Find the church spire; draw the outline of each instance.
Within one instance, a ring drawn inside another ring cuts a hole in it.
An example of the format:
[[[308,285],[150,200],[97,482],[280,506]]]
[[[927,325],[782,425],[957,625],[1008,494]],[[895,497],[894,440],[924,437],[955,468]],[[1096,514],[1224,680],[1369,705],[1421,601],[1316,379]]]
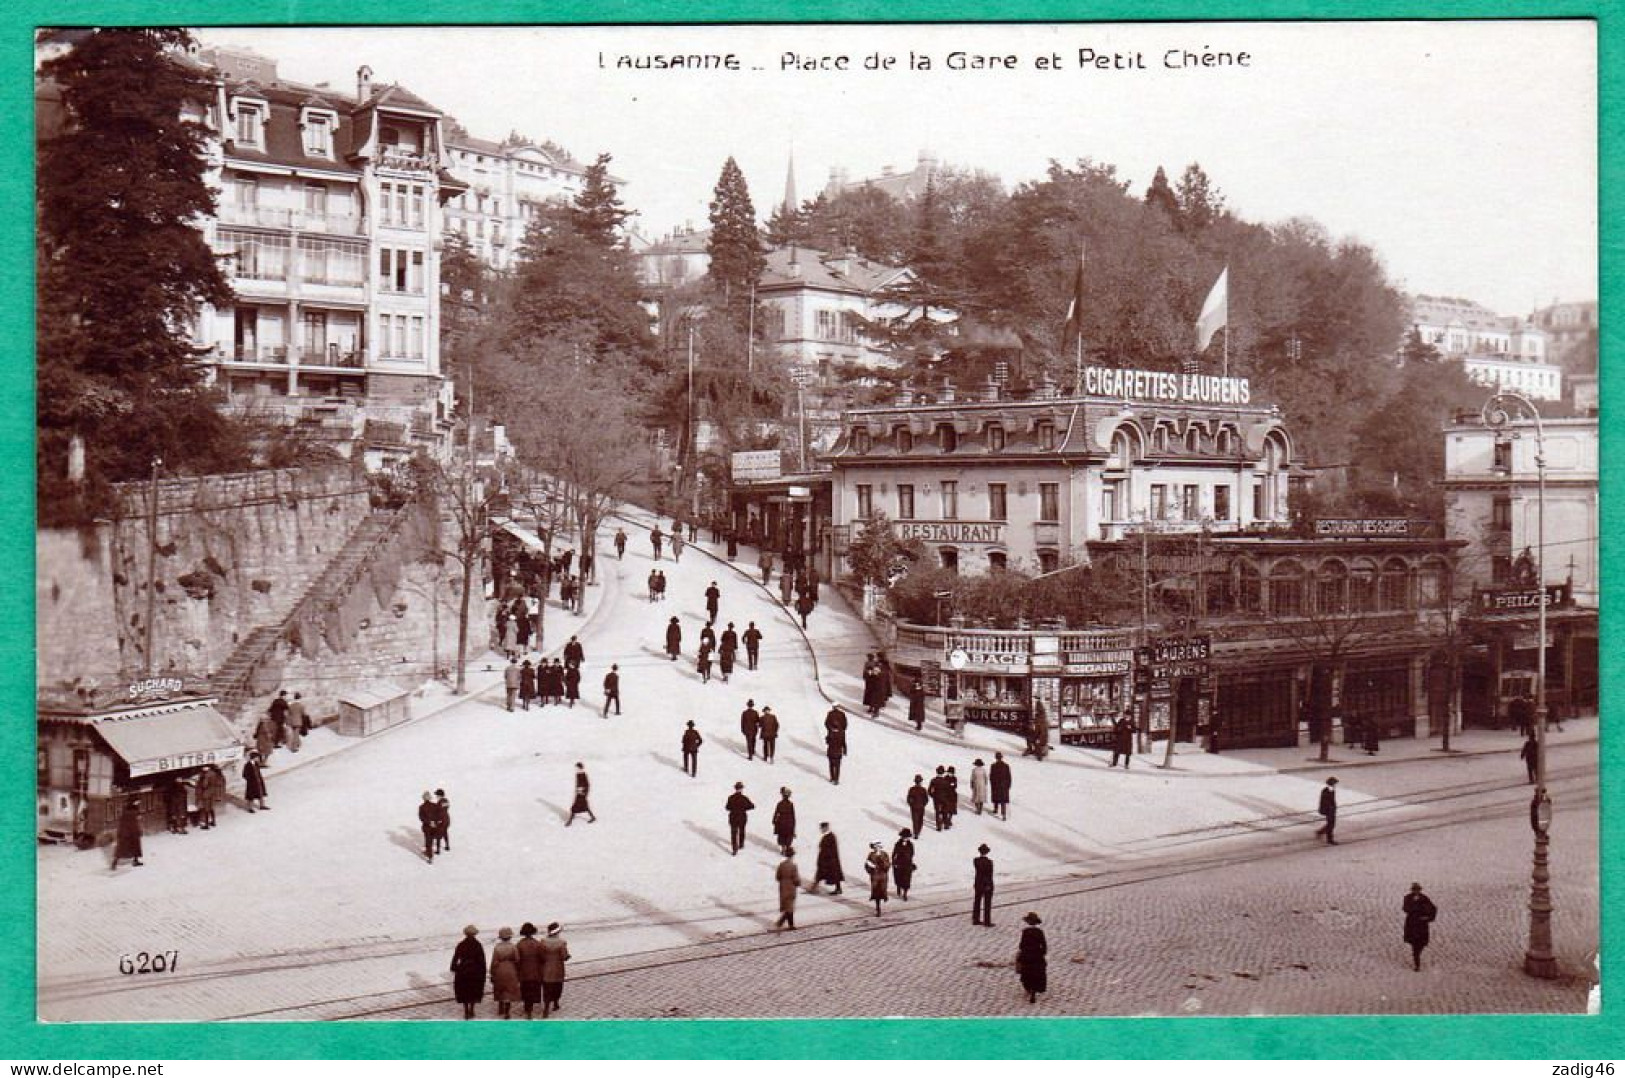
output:
[[[800,206],[796,196],[794,166],[793,145],[789,154],[784,199],[782,207],[786,215],[794,214]]]

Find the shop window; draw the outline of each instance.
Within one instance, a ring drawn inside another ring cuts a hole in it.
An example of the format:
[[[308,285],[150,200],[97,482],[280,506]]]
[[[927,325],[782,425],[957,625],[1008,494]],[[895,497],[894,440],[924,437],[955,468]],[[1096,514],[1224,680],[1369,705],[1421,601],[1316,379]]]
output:
[[[1003,521],[1008,519],[1007,502],[1007,485],[1003,483],[988,483],[989,520]]]
[[[1237,564],[1236,579],[1236,610],[1243,613],[1257,613],[1262,611],[1262,594],[1261,579],[1258,569],[1251,562],[1243,561]]]
[[[1278,563],[1272,570],[1269,579],[1269,608],[1271,615],[1278,617],[1295,617],[1303,614],[1303,570],[1295,562]]]
[[[857,504],[856,515],[859,520],[869,520],[873,517],[872,494],[872,485],[859,483],[856,487],[856,498]]]
[[[942,481],[940,490],[941,502],[941,520],[958,520],[957,481]]]
[[[912,520],[915,516],[915,492],[913,484],[898,484],[897,489],[897,514],[899,520]]]
[[[990,570],[995,571],[1003,571],[1007,569],[1007,556],[1005,552],[995,551],[988,553],[988,561]]]
[[[1039,520],[1043,522],[1059,522],[1059,484],[1051,482],[1038,483],[1040,505],[1039,510]]]

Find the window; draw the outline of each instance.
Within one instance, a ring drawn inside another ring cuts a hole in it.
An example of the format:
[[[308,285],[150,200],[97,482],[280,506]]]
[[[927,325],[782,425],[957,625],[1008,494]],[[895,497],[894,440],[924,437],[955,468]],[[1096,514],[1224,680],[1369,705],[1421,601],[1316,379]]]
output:
[[[408,343],[408,354],[414,358],[423,358],[425,354],[425,318],[421,316],[412,316],[410,320]]]
[[[816,332],[816,337],[821,340],[836,340],[839,336],[838,328],[839,324],[838,312],[825,309],[817,311],[815,316]]]
[[[1007,553],[998,551],[993,551],[988,553],[988,558],[989,570],[997,572],[1007,570]]]
[[[262,280],[285,280],[287,275],[289,246],[287,237],[241,232],[222,228],[219,233],[220,244],[235,255],[235,275],[242,278]]]
[[[873,515],[872,496],[872,484],[857,484],[856,489],[856,515],[858,519],[865,520],[871,519]]]
[[[263,149],[264,143],[263,133],[265,116],[262,105],[238,102],[236,106],[236,126],[235,141],[239,146]]]
[[[1322,614],[1342,614],[1347,612],[1348,598],[1348,569],[1341,561],[1331,560],[1320,565],[1316,575],[1316,610]]]
[[[1496,496],[1493,501],[1492,506],[1491,531],[1499,532],[1510,532],[1512,523],[1512,506],[1510,497]]]
[[[1410,605],[1409,566],[1401,559],[1395,558],[1384,563],[1379,585],[1379,603],[1382,610],[1389,611],[1406,610]]]
[[[1232,489],[1227,485],[1220,485],[1214,487],[1214,519],[1223,521],[1231,519],[1230,493]]]
[[[1201,518],[1199,487],[1193,484],[1188,484],[1183,486],[1181,505],[1184,521],[1195,521]]]
[[[1038,520],[1045,522],[1059,522],[1059,484],[1051,482],[1038,483],[1040,507]]]
[[[1187,429],[1185,437],[1185,447],[1187,452],[1194,455],[1200,452],[1201,442],[1201,433],[1200,429],[1193,425]]]
[[[1493,451],[1492,468],[1499,470],[1510,470],[1512,463],[1512,443],[1508,440],[1497,440],[1494,445]]]
[[[328,312],[307,310],[302,313],[302,322],[303,334],[301,359],[306,362],[319,363],[324,360],[328,339]]]
[[[957,481],[942,481],[941,486],[941,520],[958,520]]]
[[[1005,448],[1006,440],[1005,432],[1002,426],[994,424],[987,427],[987,438],[989,451],[1001,451]]]
[[[309,182],[304,185],[304,209],[307,214],[317,217],[325,216],[327,210],[327,202],[328,190],[325,184],[317,182]]]
[[[1163,484],[1153,484],[1150,489],[1150,517],[1154,520],[1166,520],[1168,511],[1167,486]]]
[[[1043,421],[1038,424],[1036,430],[1036,436],[1038,447],[1041,451],[1052,451],[1056,448],[1055,435],[1055,428],[1053,422]]]
[[[1102,486],[1101,511],[1101,520],[1107,522],[1119,520],[1119,516],[1121,501],[1121,482],[1104,482]]]
[[[948,547],[939,548],[939,557],[942,568],[952,572],[958,573],[959,563],[959,553],[956,548]]]
[[[953,452],[957,447],[957,432],[952,423],[942,423],[937,426],[937,441],[942,452]]]
[[[1368,561],[1355,563],[1349,578],[1348,609],[1352,612],[1359,613],[1370,612],[1377,609],[1377,570],[1374,564]]]
[[[1216,440],[1216,452],[1220,455],[1228,456],[1233,453],[1234,447],[1232,431],[1227,427],[1220,430]]]
[[[48,787],[50,783],[49,751],[46,746],[40,744],[37,748],[37,782],[40,787]]]
[[[899,484],[897,488],[898,519],[907,520],[915,519],[915,511],[914,486],[910,484]]]
[[[424,252],[392,248],[379,248],[380,290],[387,292],[422,294],[424,290]]]
[[[1491,561],[1492,584],[1504,584],[1511,578],[1512,559],[1506,555],[1493,555]]]
[[[1003,521],[1008,519],[1007,504],[1007,485],[1003,483],[988,483],[989,520]]]
[[[228,185],[232,193],[232,203],[239,208],[245,210],[253,210],[257,208],[258,204],[259,185],[257,179],[249,177],[229,181]]]
[[[1057,551],[1052,549],[1040,549],[1037,553],[1040,571],[1044,573],[1056,572],[1059,566],[1059,555]]]
[[[854,452],[860,454],[867,454],[871,447],[870,435],[867,429],[859,428],[853,432],[852,445]]]
[[[237,307],[234,311],[234,355],[236,359],[252,361],[258,357],[258,309],[251,307]]]
[[[313,284],[347,287],[358,287],[364,285],[365,247],[360,244],[343,242],[319,237],[301,236],[299,240],[300,270],[302,279]]]
[[[381,183],[378,202],[380,219],[386,225],[404,228],[423,228],[425,221],[425,189],[423,185],[396,181]]]
[[[902,453],[912,452],[914,446],[914,436],[912,430],[905,428],[900,428],[897,433],[896,443],[898,451]]]
[[[304,143],[306,154],[330,158],[332,154],[332,127],[331,118],[326,115],[310,115],[305,118],[304,129]]]
[[[1236,579],[1235,608],[1240,613],[1257,613],[1262,611],[1262,591],[1259,571],[1251,562],[1243,561],[1237,564]]]
[[[1418,604],[1425,608],[1436,608],[1444,605],[1449,591],[1447,566],[1438,562],[1428,562],[1422,569],[1417,578],[1418,590]]]
[[[1262,483],[1254,485],[1252,489],[1253,501],[1252,515],[1255,520],[1262,520],[1267,519],[1265,508],[1265,492]]]
[[[87,791],[90,783],[91,765],[91,756],[89,748],[73,748],[73,790],[83,793]]]
[[[1303,611],[1303,570],[1296,562],[1281,562],[1272,569],[1269,580],[1269,608],[1272,615],[1280,617],[1291,617],[1300,615]]]

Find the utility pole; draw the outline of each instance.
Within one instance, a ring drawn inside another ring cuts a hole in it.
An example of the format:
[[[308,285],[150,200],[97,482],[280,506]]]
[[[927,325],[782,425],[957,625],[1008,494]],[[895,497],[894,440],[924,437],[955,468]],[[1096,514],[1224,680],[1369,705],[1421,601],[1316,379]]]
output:
[[[699,485],[698,442],[695,426],[694,387],[694,329],[691,322],[687,333],[687,444],[689,467],[692,473],[690,499],[693,516],[697,519],[699,511]]]
[[[155,641],[157,532],[159,493],[158,483],[162,462],[160,457],[155,456],[151,463],[151,476],[149,494],[147,584],[148,589],[145,634],[145,674],[150,678],[156,671]]]

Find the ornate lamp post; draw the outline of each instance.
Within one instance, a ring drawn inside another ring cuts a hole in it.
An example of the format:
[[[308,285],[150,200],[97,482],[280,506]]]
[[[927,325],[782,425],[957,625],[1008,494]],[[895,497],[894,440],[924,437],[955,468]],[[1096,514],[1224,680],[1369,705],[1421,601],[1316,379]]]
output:
[[[1536,583],[1538,590],[1538,613],[1535,735],[1536,739],[1536,788],[1530,805],[1530,819],[1535,838],[1530,902],[1530,920],[1524,967],[1530,976],[1550,979],[1557,975],[1557,964],[1553,951],[1551,925],[1552,904],[1549,884],[1548,851],[1552,806],[1546,784],[1546,692],[1547,602],[1544,573],[1545,466],[1543,432],[1540,413],[1532,401],[1519,393],[1500,390],[1485,403],[1481,412],[1485,425],[1500,434],[1517,419],[1528,417],[1533,423],[1536,444],[1537,504]],[[1509,431],[1510,438],[1518,438],[1518,431]]]

